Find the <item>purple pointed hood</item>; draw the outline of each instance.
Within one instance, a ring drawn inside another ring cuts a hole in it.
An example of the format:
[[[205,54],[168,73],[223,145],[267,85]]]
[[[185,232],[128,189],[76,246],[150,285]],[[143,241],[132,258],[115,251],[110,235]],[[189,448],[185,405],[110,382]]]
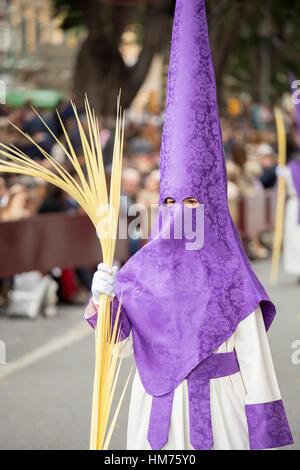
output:
[[[206,15],[204,1],[177,1],[173,30],[168,82],[166,110],[161,151],[161,170],[160,201],[163,202],[165,198],[172,197],[178,202],[187,197],[196,197],[200,202],[205,204],[213,198],[215,202],[222,206],[227,203],[225,164],[217,103],[215,80],[210,48]]]
[[[263,287],[253,272],[236,229],[231,219],[227,203],[225,162],[217,106],[215,81],[209,45],[205,4],[204,0],[177,0],[174,22],[168,88],[167,105],[161,154],[160,210],[155,225],[148,243],[125,264],[117,275],[117,297],[122,299],[122,307],[132,328],[134,353],[141,380],[147,392],[154,396],[161,396],[171,391],[202,361],[208,357],[233,334],[240,322],[253,312],[260,303],[267,330],[275,315],[275,309]],[[202,204],[195,209],[186,209],[193,222],[197,221],[198,207],[200,216],[196,229],[203,234],[203,242],[191,249],[187,247],[186,238],[176,238],[175,222],[185,216],[185,207],[182,202],[185,197],[196,197]],[[162,203],[169,196],[176,200],[175,206],[166,208]],[[170,237],[164,237],[168,224],[172,228]]]

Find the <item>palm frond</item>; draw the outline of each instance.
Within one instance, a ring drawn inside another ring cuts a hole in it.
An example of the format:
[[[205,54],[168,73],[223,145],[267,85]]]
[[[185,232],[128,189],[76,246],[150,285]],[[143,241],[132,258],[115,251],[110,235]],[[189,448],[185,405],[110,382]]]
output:
[[[71,102],[80,137],[87,174],[86,177],[83,171],[70,138],[58,110],[57,113],[66,143],[62,143],[36,110],[35,112],[66,156],[69,163],[78,177],[78,182],[69,172],[26,133],[13,124],[16,129],[33,144],[50,164],[52,169],[46,168],[28,157],[25,153],[13,145],[0,144],[0,172],[15,173],[41,178],[49,183],[54,185],[68,193],[85,211],[94,225],[100,241],[104,262],[112,268],[116,242],[120,198],[124,133],[124,113],[120,107],[120,94],[118,98],[115,138],[114,144],[110,195],[108,195],[100,140],[99,125],[95,113],[91,108],[87,96],[85,100],[85,109],[87,124],[87,131],[85,131],[75,104]],[[122,361],[118,361],[120,350],[120,329],[119,320],[121,303],[120,303],[113,327],[111,317],[111,306],[109,297],[101,294],[95,338],[95,370],[90,448],[96,450],[107,449],[120,408],[129,379],[127,381],[114,415],[110,428],[107,430],[111,410]],[[102,229],[104,219],[107,223],[107,234]]]

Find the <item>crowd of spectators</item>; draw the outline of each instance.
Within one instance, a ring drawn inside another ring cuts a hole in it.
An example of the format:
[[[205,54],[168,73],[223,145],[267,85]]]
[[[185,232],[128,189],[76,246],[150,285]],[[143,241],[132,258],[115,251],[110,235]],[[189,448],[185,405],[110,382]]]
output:
[[[233,98],[221,112],[221,122],[228,177],[228,195],[230,210],[235,223],[239,226],[240,210],[240,201],[244,198],[260,195],[276,185],[277,148],[276,130],[272,110],[266,106],[255,104],[244,104]],[[152,114],[146,110],[143,115],[135,115],[129,110],[127,114],[124,155],[124,166],[122,184],[122,192],[128,199],[128,207],[132,203],[144,204],[149,210],[151,205],[159,203],[159,159],[163,117],[162,113]],[[62,191],[37,178],[2,173],[0,177],[0,223],[19,220],[43,213],[57,212],[78,213],[81,209],[76,202]],[[48,167],[49,163],[42,153],[17,130],[8,123],[12,121],[22,130],[30,135],[41,147],[69,170],[71,170],[69,161],[47,128],[32,110],[31,103],[26,103],[22,108],[14,110],[2,105],[0,112],[0,141],[5,144],[13,144],[35,161]],[[85,165],[81,142],[72,108],[69,103],[60,103],[58,107],[62,119],[83,169]],[[264,259],[270,254],[271,234],[257,232],[244,240],[249,256],[253,259]],[[105,167],[109,176],[114,138],[114,118],[100,119],[100,136]],[[89,291],[92,273],[83,268],[78,268],[71,277],[66,276],[65,282],[73,282],[75,286],[70,297],[60,299],[66,301],[80,301],[80,292],[85,298]],[[296,130],[293,106],[285,106],[284,112],[287,129],[287,152],[289,160],[298,150],[300,142]],[[56,112],[52,110],[39,110],[46,124],[60,140],[64,141],[64,137]],[[135,240],[129,240],[131,255],[145,242],[135,236]],[[84,128],[87,129],[83,108],[77,103]]]

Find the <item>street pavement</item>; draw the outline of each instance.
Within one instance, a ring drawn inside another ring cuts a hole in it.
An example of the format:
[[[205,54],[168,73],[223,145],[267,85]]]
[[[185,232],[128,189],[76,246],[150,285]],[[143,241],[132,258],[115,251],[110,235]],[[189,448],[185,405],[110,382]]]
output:
[[[9,319],[0,316],[0,339],[6,343],[7,365],[0,367],[0,450],[33,449],[65,450],[88,449],[94,364],[94,337],[91,329],[82,318],[83,307],[61,306],[57,317],[53,319],[39,318],[33,321],[26,318]],[[269,338],[276,371],[289,422],[292,429],[295,445],[284,449],[300,449],[300,365],[292,363],[293,343],[300,338],[300,286],[293,277],[287,276],[281,272],[278,286],[272,288],[269,283],[270,262],[259,262],[254,264],[254,268],[277,307],[278,315],[269,332]],[[126,428],[130,390],[129,386],[109,449],[126,449]],[[124,358],[117,396],[119,396],[133,361]]]

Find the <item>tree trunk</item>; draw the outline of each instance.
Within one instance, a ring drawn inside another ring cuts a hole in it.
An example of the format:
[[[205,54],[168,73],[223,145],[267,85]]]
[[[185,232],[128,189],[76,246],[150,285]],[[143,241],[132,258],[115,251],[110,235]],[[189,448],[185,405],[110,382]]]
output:
[[[246,10],[246,4],[242,1],[224,0],[220,1],[212,0],[208,4],[208,17],[210,28],[211,47],[215,71],[219,102],[222,103],[223,97],[223,86],[230,59],[233,55],[236,49],[240,36],[240,34]],[[224,19],[224,15],[226,15],[225,21]]]
[[[154,55],[164,44],[170,34],[170,27],[171,23],[168,9],[173,0],[164,0],[141,9],[120,7],[109,5],[93,0],[88,3],[84,10],[86,24],[89,35],[83,44],[78,56],[75,72],[74,89],[75,96],[81,100],[87,92],[90,101],[97,113],[106,116],[115,115],[117,93],[122,89],[122,106],[128,108],[136,95],[146,76]],[[136,64],[132,67],[126,66],[119,51],[121,37],[126,27],[139,20],[143,26],[142,50]]]

